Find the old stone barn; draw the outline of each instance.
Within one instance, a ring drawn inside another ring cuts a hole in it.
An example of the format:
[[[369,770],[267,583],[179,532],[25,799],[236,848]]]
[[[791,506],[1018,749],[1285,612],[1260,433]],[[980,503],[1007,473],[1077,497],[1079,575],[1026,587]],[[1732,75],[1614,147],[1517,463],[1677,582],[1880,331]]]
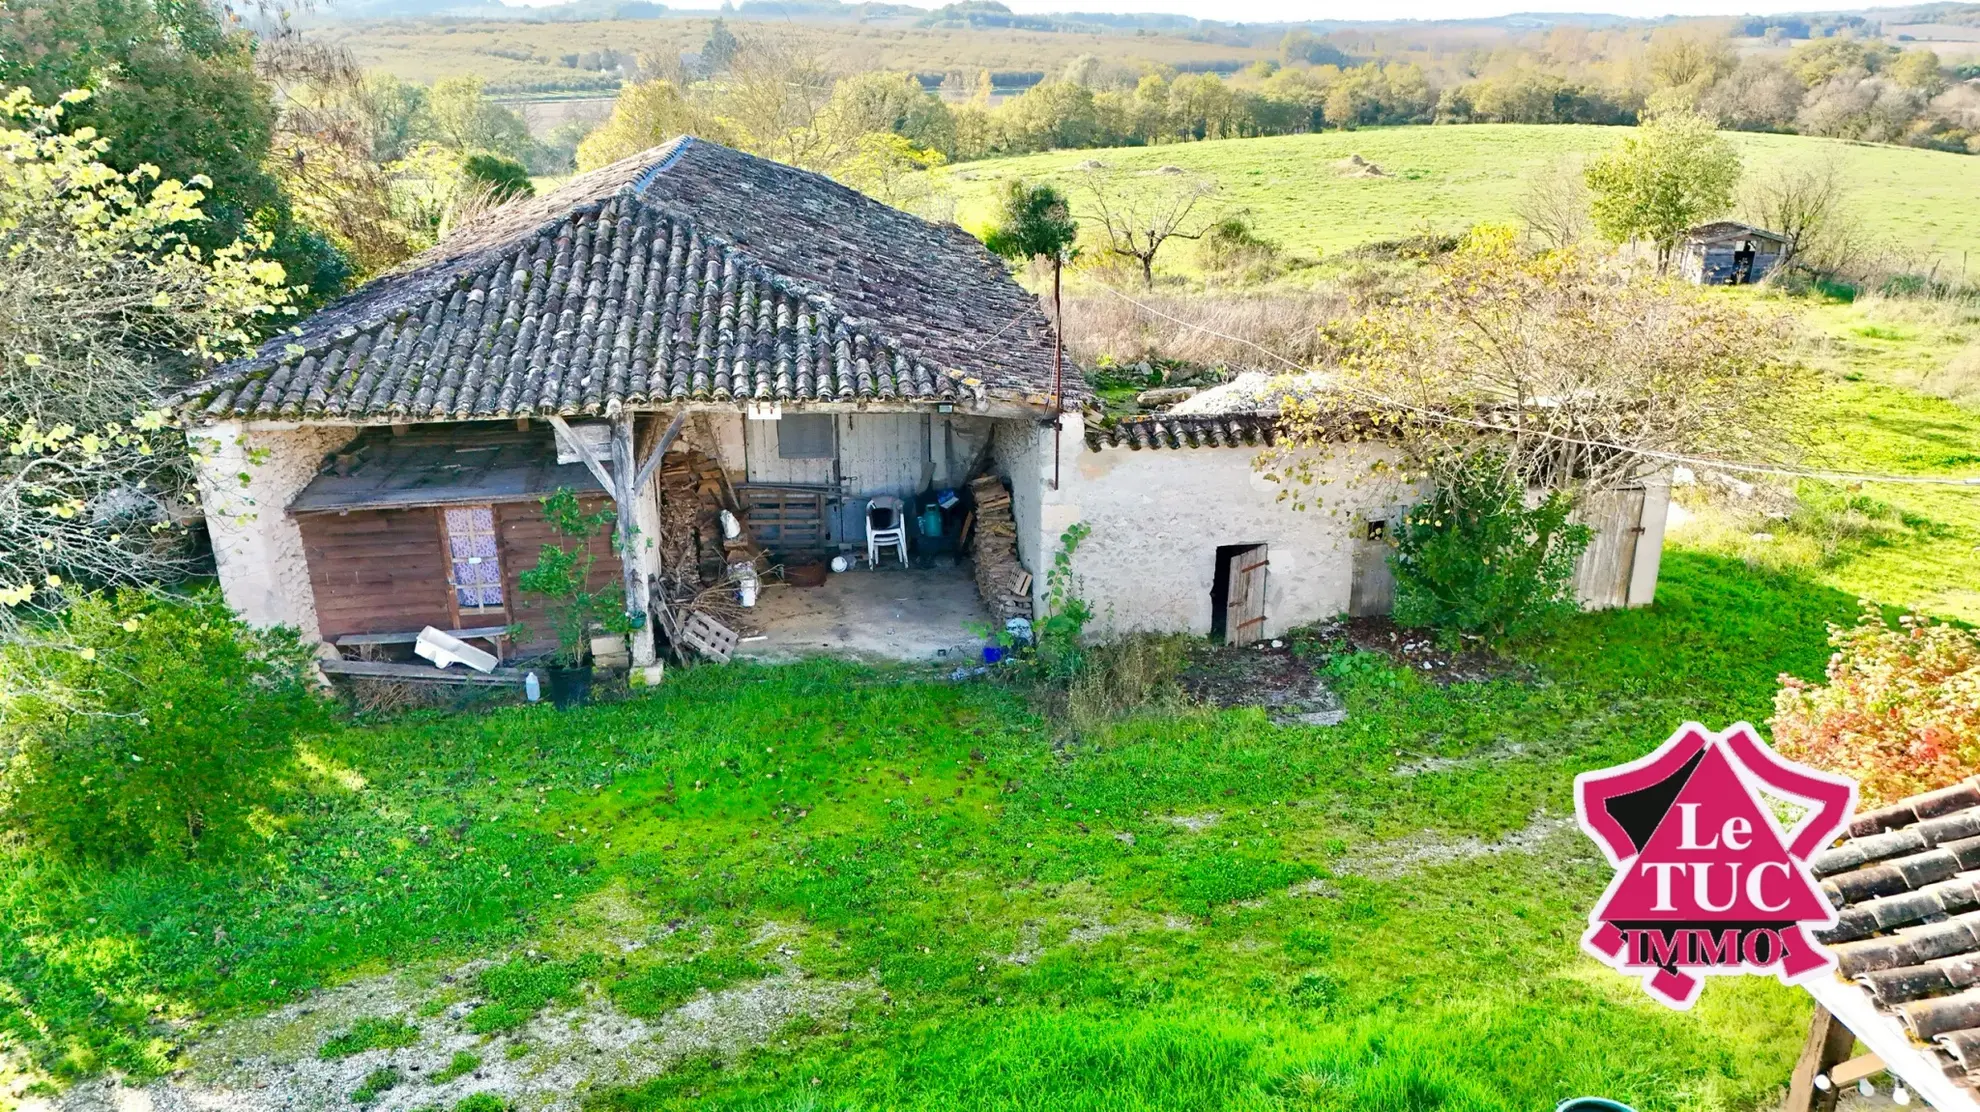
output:
[[[595,585],[620,584],[634,617],[629,656],[645,664],[690,615],[705,610],[737,636],[723,651],[772,655],[834,650],[910,659],[976,649],[982,629],[1041,607],[1057,538],[1076,521],[1092,528],[1074,566],[1104,630],[1176,629],[1246,641],[1342,613],[1386,608],[1381,531],[1415,492],[1357,489],[1353,504],[1296,512],[1251,464],[1275,423],[1269,412],[1207,412],[1088,426],[1090,393],[1072,367],[1055,392],[1052,325],[1033,297],[967,232],[897,211],[823,177],[686,137],[492,213],[213,375],[183,400],[190,434],[201,446],[203,503],[226,598],[250,622],[289,625],[322,642],[325,660],[419,668],[405,654],[428,626],[514,659],[548,647],[541,606],[517,581],[553,535],[541,500],[561,488],[617,513],[619,526],[591,537]],[[1583,594],[1593,606],[1649,601],[1664,504],[1653,494],[1604,527]]]

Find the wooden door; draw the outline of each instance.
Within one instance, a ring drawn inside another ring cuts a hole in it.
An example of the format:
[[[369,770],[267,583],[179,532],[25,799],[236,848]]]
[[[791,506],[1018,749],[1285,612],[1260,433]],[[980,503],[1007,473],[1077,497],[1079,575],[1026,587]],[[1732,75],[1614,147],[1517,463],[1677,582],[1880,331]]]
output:
[[[1646,492],[1642,487],[1601,493],[1588,498],[1577,517],[1593,529],[1593,535],[1577,566],[1575,585],[1577,596],[1584,609],[1620,608],[1627,605],[1639,538],[1643,533],[1642,518],[1645,510]]]
[[[1227,574],[1228,592],[1226,602],[1225,629],[1226,643],[1233,645],[1246,645],[1258,641],[1262,636],[1265,619],[1265,605],[1268,563],[1267,546],[1258,545],[1240,550],[1227,558]]]

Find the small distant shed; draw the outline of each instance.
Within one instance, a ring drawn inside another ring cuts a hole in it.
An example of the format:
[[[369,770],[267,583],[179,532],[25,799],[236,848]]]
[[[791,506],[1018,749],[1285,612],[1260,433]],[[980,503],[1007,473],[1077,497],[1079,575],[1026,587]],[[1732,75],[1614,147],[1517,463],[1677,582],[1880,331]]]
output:
[[[1678,249],[1677,267],[1680,277],[1697,284],[1734,285],[1758,283],[1772,273],[1782,260],[1788,240],[1781,234],[1734,221],[1719,221],[1696,227],[1687,232]]]

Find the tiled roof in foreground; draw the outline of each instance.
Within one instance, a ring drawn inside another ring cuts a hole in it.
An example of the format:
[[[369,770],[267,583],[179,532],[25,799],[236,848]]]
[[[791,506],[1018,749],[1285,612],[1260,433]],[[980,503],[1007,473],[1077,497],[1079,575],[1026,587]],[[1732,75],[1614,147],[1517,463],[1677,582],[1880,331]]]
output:
[[[1924,1046],[1934,1066],[1969,1091],[1980,1072],[1980,779],[1973,779],[1856,816],[1845,841],[1815,857],[1811,865],[1825,895],[1840,914],[1836,926],[1815,934],[1838,958],[1838,974],[1869,998],[1879,1022],[1892,1026],[1914,1045]],[[1867,1043],[1871,1033],[1855,1029]]]
[[[1225,413],[1200,415],[1163,414],[1126,418],[1109,425],[1089,424],[1084,432],[1088,450],[1097,452],[1110,447],[1138,449],[1265,446],[1276,442],[1278,418],[1276,414]]]
[[[1051,326],[1036,302],[976,240],[957,227],[925,222],[817,175],[699,140],[684,138],[585,175],[549,194],[502,207],[391,274],[380,277],[198,385],[182,399],[195,416],[340,421],[429,421],[556,414],[601,414],[623,407],[684,402],[1048,401],[1053,379]],[[1079,374],[1067,381],[1069,402],[1087,394]]]

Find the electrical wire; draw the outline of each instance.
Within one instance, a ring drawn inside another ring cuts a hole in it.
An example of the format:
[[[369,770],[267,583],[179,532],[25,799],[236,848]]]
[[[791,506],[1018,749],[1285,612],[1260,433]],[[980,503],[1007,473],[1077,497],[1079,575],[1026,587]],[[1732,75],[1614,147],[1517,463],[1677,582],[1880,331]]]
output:
[[[1439,413],[1348,382],[1336,382],[1341,387],[1383,405],[1441,422],[1464,425],[1486,431],[1534,436],[1579,447],[1608,449],[1672,464],[1740,473],[1851,484],[1869,483],[1980,488],[1980,476],[1961,478],[1912,475],[1892,475],[1799,468],[1717,459],[1632,447],[1611,442],[1581,439],[1543,431],[1517,428],[1491,422]],[[1303,374],[1314,370],[1257,343],[1195,322],[1184,320],[1138,301],[1109,286],[1107,292],[1142,311],[1181,326],[1251,348]]]

